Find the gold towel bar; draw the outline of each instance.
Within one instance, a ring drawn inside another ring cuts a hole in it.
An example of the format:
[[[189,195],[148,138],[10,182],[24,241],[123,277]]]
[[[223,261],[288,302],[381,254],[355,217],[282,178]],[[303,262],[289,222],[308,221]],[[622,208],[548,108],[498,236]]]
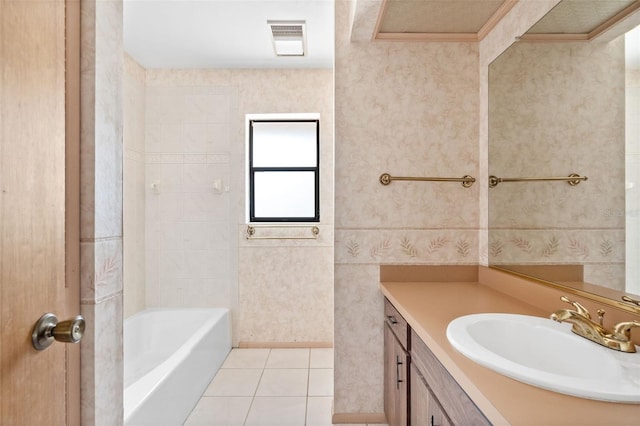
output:
[[[297,239],[317,239],[319,234],[320,230],[318,226],[311,226],[310,229],[313,236],[269,236],[261,237],[255,236],[256,227],[252,226],[247,226],[246,235],[246,239],[263,240],[271,239],[274,240]],[[307,225],[271,225],[267,228],[301,228],[308,227]]]
[[[423,181],[446,182],[461,182],[463,187],[468,188],[472,186],[476,179],[468,175],[466,175],[461,178],[451,178],[429,177],[394,177],[387,173],[385,173],[380,176],[379,180],[381,184],[385,185],[389,185],[391,181],[395,180],[402,181]]]
[[[547,181],[567,181],[568,185],[574,186],[578,185],[582,181],[588,180],[587,176],[581,176],[578,174],[573,173],[566,177],[546,177],[536,178],[532,177],[512,178],[501,178],[491,175],[489,178],[489,187],[492,188],[496,186],[502,182],[514,182]]]
[[[621,299],[626,302],[634,304],[638,306],[640,306],[640,300],[632,298],[628,296],[624,295]]]

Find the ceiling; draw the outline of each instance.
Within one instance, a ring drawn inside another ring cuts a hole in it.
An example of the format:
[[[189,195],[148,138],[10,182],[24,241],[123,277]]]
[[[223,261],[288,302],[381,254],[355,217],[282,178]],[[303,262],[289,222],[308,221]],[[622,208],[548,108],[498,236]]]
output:
[[[146,68],[332,68],[334,55],[334,0],[124,0],[124,50]],[[352,41],[390,40],[480,41],[515,4],[516,0],[358,0],[355,5]],[[637,9],[640,5],[639,0],[564,0],[537,25],[543,36],[577,36],[566,32],[581,32],[576,39],[589,40],[595,25],[631,5]],[[301,57],[277,57],[274,52],[267,20],[306,21],[306,54]],[[582,28],[567,30],[566,25],[585,21]],[[583,13],[587,8],[593,13]]]
[[[478,32],[503,3],[503,0],[466,1],[449,2],[437,1],[425,1],[387,0],[383,19],[380,26],[380,32],[394,32],[398,33],[405,32],[456,32],[461,33]]]
[[[513,0],[457,0],[453,1],[433,0],[383,0],[375,33],[375,38],[388,40],[408,38],[416,40],[477,41],[482,39],[505,14],[517,3]]]
[[[333,0],[124,0],[124,50],[146,68],[333,68],[334,24]],[[270,30],[267,24],[268,20],[306,21],[306,56],[277,57],[274,53]]]
[[[527,34],[589,34],[609,19],[624,11],[627,8],[634,5],[635,0],[563,0],[558,4],[529,30]]]

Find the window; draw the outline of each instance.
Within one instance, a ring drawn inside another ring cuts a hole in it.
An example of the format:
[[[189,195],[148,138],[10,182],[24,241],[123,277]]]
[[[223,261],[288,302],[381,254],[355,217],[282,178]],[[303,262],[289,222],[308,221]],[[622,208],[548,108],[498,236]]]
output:
[[[248,145],[249,175],[249,222],[319,222],[319,119],[249,119],[249,141]]]

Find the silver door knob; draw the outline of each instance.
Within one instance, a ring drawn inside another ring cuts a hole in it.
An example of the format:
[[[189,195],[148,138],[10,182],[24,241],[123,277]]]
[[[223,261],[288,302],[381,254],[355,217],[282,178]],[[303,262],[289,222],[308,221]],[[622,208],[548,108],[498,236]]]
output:
[[[56,316],[51,313],[45,313],[38,321],[34,327],[32,334],[32,341],[33,345],[36,350],[43,350],[50,346],[54,340],[66,343],[77,343],[82,339],[85,328],[85,321],[83,317],[79,315],[67,321],[59,322]]]

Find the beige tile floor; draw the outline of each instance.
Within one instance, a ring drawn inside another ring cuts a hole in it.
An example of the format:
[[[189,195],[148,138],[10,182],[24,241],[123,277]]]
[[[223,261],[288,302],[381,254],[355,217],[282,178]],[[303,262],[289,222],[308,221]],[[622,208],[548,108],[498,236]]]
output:
[[[247,426],[266,425],[289,426],[330,426],[333,394],[333,349],[233,349],[187,420],[184,426]]]

